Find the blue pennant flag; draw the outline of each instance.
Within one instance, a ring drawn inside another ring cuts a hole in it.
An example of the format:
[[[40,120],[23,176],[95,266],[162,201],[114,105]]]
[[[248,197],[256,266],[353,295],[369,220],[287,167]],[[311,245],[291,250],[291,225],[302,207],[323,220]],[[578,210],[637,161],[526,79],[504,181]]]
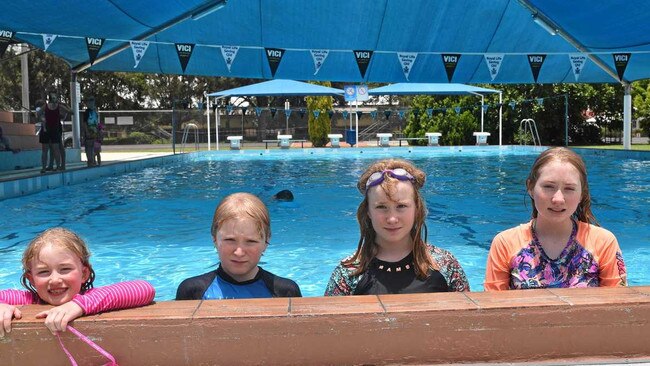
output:
[[[229,104],[226,107],[227,112],[229,115],[232,111],[233,110],[233,106]]]
[[[482,108],[484,112],[487,112],[488,111],[489,105],[483,105]]]
[[[357,111],[356,114],[359,119],[360,119],[363,113],[362,111]]]
[[[453,110],[457,113],[455,114],[460,114],[461,111],[461,107],[457,106],[453,108],[455,109]]]
[[[299,113],[302,119],[303,117],[304,119],[304,116],[306,112],[305,108],[301,108],[299,109]]]
[[[347,119],[349,114],[347,110],[344,110],[342,113],[344,119]]]
[[[318,118],[320,114],[320,110],[314,110],[313,113],[314,117],[317,118]]]
[[[385,110],[384,113],[386,119],[389,119],[390,115],[391,117],[392,111],[390,110]]]
[[[405,112],[404,110],[400,110],[398,113],[400,119],[403,119],[404,117]]]
[[[328,110],[328,115],[331,120],[332,118],[333,117],[335,112],[333,111],[335,110]]]
[[[426,112],[428,116],[428,117],[432,117],[433,112],[433,108],[428,108],[427,107]]]
[[[260,107],[256,107],[255,110],[256,116],[259,117],[260,117],[260,116],[262,112],[262,108]]]
[[[285,112],[286,117],[290,117],[290,116],[292,112],[292,110],[290,109],[286,109],[284,110]]]
[[[536,100],[538,105],[541,106],[543,106],[544,102],[544,98],[537,98]]]
[[[414,115],[415,118],[417,119],[419,116],[420,112],[419,108],[415,108],[413,109],[412,110],[412,111]]]
[[[373,120],[375,120],[377,116],[377,110],[374,110],[370,112],[370,114]]]
[[[512,101],[509,103],[509,107],[510,106],[512,110],[514,110],[516,105],[516,102]]]
[[[242,106],[241,108],[240,106],[242,113],[242,115],[245,115],[247,110],[247,107],[246,106]]]
[[[277,110],[277,108],[271,108],[270,110],[272,118],[274,118],[276,114]]]

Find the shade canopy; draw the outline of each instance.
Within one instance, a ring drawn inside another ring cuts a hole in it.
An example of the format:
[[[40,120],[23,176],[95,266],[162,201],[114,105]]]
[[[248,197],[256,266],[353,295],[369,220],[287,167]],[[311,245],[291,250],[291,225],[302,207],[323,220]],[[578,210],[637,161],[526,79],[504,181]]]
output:
[[[432,94],[449,95],[480,94],[500,93],[499,90],[477,87],[469,85],[452,83],[396,83],[368,90],[368,94],[373,95],[428,95]]]
[[[226,97],[249,96],[328,96],[343,95],[343,90],[324,86],[291,80],[277,79],[259,83],[212,93],[208,94],[209,97]]]
[[[13,41],[26,42],[63,58],[73,70],[126,71],[267,79],[320,80],[352,82],[489,83],[553,83],[633,81],[650,77],[650,2],[643,0],[570,0],[407,0],[292,0],[164,1],[144,0],[78,1],[68,7],[57,0],[14,0],[3,2],[0,14],[0,36],[13,36]]]

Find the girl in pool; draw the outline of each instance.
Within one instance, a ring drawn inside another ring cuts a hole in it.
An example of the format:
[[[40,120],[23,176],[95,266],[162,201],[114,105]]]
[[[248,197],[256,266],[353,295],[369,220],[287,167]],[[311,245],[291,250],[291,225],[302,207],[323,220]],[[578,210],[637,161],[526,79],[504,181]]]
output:
[[[332,274],[325,292],[325,296],[340,295],[415,293],[458,291],[469,291],[469,285],[464,272],[457,260],[450,252],[427,243],[426,212],[425,203],[419,191],[425,183],[426,174],[405,160],[388,159],[375,162],[360,177],[357,186],[364,198],[357,211],[357,218],[360,226],[361,236],[356,252],[351,256],[341,261]]]
[[[488,257],[485,282],[485,290],[496,290],[562,287],[627,286],[626,269],[616,237],[610,232],[598,226],[591,209],[591,201],[587,179],[586,166],[578,154],[564,147],[555,147],[547,150],[540,154],[534,163],[526,182],[526,187],[532,203],[532,221],[499,233],[493,240]]]
[[[23,254],[23,273],[21,281],[28,290],[0,290],[0,338],[11,331],[11,318],[21,319],[22,315],[20,309],[15,305],[38,304],[47,304],[56,306],[36,314],[36,318],[45,318],[45,325],[54,334],[65,331],[68,323],[78,317],[108,311],[143,306],[151,303],[155,295],[155,289],[146,281],[129,281],[93,289],[95,274],[89,261],[90,253],[84,241],[73,232],[63,228],[53,228],[45,231],[32,240]]]
[[[294,281],[274,275],[258,266],[259,260],[267,247],[271,236],[269,212],[267,208],[260,199],[250,193],[234,193],[224,198],[215,210],[211,228],[211,235],[219,257],[220,265],[216,270],[184,280],[177,289],[176,300],[265,298],[276,297],[301,297],[301,291]]]

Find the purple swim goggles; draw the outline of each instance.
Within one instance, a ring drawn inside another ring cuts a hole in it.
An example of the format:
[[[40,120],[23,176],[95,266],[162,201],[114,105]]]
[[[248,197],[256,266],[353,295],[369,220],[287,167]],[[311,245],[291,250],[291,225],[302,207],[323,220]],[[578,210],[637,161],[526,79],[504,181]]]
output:
[[[375,186],[381,184],[384,180],[386,175],[390,176],[401,181],[409,181],[413,183],[415,182],[415,179],[409,172],[402,168],[395,169],[388,169],[378,172],[376,172],[370,175],[366,183],[366,190],[370,187]]]

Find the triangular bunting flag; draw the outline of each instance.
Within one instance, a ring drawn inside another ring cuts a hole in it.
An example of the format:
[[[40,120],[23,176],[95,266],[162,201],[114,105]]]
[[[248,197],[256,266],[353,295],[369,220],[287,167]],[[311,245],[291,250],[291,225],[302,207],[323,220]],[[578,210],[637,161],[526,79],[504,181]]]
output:
[[[89,56],[89,60],[91,65],[93,64],[97,57],[99,52],[103,45],[105,39],[103,38],[98,38],[86,37],[86,43]]]
[[[584,66],[586,62],[587,57],[585,54],[575,53],[573,54],[569,54],[570,61],[572,66],[572,70],[574,74],[575,80],[576,81],[578,81],[579,77]]]
[[[397,56],[400,62],[402,69],[402,70],[407,81],[409,80],[409,75],[411,71],[413,65],[416,59],[418,54],[416,53],[397,53]]]
[[[271,48],[265,48],[265,51],[271,72],[271,76],[274,77],[274,76],[283,56],[285,52],[285,50],[283,49]]]
[[[285,115],[286,117],[290,117],[290,116],[292,112],[292,110],[290,109],[284,109]]]
[[[461,111],[461,107],[457,106],[453,108],[455,109],[453,110],[457,113],[455,114],[460,114]]]
[[[188,63],[190,59],[195,45],[191,43],[176,43],[175,46],[179,60],[180,61],[183,73],[185,72]]]
[[[385,118],[388,119],[389,119],[392,113],[392,111],[390,110],[385,110],[384,113]]]
[[[260,116],[262,112],[262,108],[260,107],[256,107],[255,109],[255,113],[257,117],[261,117]]]
[[[365,79],[366,72],[370,62],[373,52],[374,51],[366,50],[354,50],[353,52],[359,69],[361,74],[362,79]]]
[[[543,106],[544,102],[544,98],[537,98],[536,101],[539,106]]]
[[[4,54],[8,46],[12,40],[14,36],[15,32],[6,30],[0,30],[0,56],[1,58]]]
[[[231,71],[231,67],[237,54],[240,47],[238,46],[221,46],[221,52],[228,69],[229,73]]]
[[[533,74],[534,82],[537,83],[537,80],[543,63],[547,55],[543,54],[529,54],[527,56],[531,70],[532,74]]]
[[[399,118],[402,119],[404,118],[405,111],[403,110],[399,110],[401,111],[398,111]]]
[[[130,41],[131,46],[133,53],[135,63],[134,68],[137,68],[145,53],[149,45],[149,41]]]
[[[428,116],[428,117],[432,117],[433,109],[434,108],[428,108],[427,107],[426,112]]]
[[[329,50],[310,50],[310,52],[312,56],[315,68],[314,76],[315,75],[316,75],[323,64],[329,53]]]
[[[314,117],[317,118],[318,118],[320,114],[320,110],[314,110],[313,113]]]
[[[242,112],[242,115],[245,115],[247,110],[247,107],[245,106],[244,106],[240,107],[240,108]]]
[[[514,110],[516,105],[516,102],[512,101],[509,103],[509,107],[510,106],[512,110]]]
[[[347,119],[349,114],[348,113],[347,109],[346,111],[345,109],[342,113],[344,119]]]
[[[448,79],[449,82],[451,82],[454,73],[458,63],[461,56],[460,54],[441,54],[442,58],[445,69]]]
[[[496,78],[497,74],[499,73],[500,67],[504,58],[504,54],[485,54],[484,56],[492,81]]]
[[[43,34],[44,51],[45,50],[46,52],[49,47],[57,37],[57,35],[51,34]]]
[[[370,112],[371,117],[374,121],[375,120],[377,116],[377,112],[378,111],[374,110]]]
[[[415,118],[417,119],[419,117],[420,111],[418,108],[414,108],[412,111]]]
[[[482,106],[483,112],[487,112],[489,108],[489,105],[484,105]]]
[[[299,113],[301,117],[301,119],[304,118],[306,111],[304,108],[300,108],[299,111]]]
[[[620,82],[621,81],[623,80],[623,76],[631,56],[631,53],[617,53],[613,55],[616,70],[619,77]]]
[[[356,114],[359,119],[362,117],[363,113],[362,111],[356,111]]]
[[[333,115],[334,117],[334,112],[333,110],[329,110],[328,113],[329,118],[332,119]]]
[[[233,110],[233,106],[229,104],[226,107],[227,114],[231,114],[232,110]]]
[[[277,110],[277,108],[270,108],[271,116],[273,118],[275,117]]]

